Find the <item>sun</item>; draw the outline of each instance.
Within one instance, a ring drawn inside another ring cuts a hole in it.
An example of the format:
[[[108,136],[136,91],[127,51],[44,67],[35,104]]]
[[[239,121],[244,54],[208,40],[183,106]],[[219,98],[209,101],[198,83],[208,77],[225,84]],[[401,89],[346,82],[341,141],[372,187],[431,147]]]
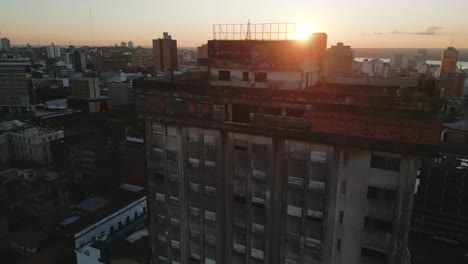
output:
[[[300,40],[305,40],[309,38],[312,35],[313,31],[311,25],[305,24],[300,24],[296,26],[295,33],[295,39]]]

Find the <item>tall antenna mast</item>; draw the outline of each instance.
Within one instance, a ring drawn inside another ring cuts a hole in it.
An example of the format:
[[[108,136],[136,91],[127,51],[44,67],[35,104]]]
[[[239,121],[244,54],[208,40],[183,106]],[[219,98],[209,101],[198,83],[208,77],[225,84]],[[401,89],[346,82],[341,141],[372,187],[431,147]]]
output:
[[[250,22],[250,18],[248,21],[247,27],[247,31],[245,40],[251,40],[251,35]]]
[[[92,39],[92,44],[93,46],[95,45],[94,41],[95,43],[94,38],[94,33],[93,24],[92,11],[90,6],[89,10],[90,16],[91,29]]]

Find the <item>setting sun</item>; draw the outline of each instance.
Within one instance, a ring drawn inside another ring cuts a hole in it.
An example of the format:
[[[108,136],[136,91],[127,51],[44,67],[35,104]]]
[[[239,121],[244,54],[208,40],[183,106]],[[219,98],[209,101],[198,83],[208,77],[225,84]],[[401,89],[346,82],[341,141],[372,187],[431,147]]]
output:
[[[305,40],[309,38],[312,35],[313,31],[311,25],[305,24],[298,24],[300,25],[296,25],[295,36],[296,39],[299,40]]]

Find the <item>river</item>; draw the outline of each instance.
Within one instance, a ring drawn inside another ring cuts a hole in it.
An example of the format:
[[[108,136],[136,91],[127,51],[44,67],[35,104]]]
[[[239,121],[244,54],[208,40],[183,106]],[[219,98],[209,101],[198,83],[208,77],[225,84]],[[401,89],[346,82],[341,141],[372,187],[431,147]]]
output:
[[[463,69],[468,69],[468,62],[463,62],[459,61],[458,63],[457,61],[457,67],[462,66]],[[427,64],[438,65],[440,65],[441,61],[431,60],[426,60]],[[373,58],[366,58],[359,57],[355,58],[355,61],[361,62],[365,60],[363,59],[367,59],[371,60]],[[388,58],[380,58],[385,62],[390,62],[390,59]]]

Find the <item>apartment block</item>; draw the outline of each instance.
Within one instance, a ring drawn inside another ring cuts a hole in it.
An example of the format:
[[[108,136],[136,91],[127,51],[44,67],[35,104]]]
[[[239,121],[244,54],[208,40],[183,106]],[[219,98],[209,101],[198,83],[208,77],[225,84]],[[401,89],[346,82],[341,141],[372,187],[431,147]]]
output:
[[[440,141],[441,125],[427,104],[420,102],[402,102],[398,97],[386,96],[383,87],[365,87],[373,93],[362,93],[362,87],[350,86],[337,93],[333,87],[318,83],[321,62],[326,46],[322,37],[305,44],[294,41],[209,41],[210,80],[197,83],[160,82],[152,80],[137,80],[134,84],[137,90],[136,103],[139,118],[145,121],[149,213],[153,263],[337,263],[404,263],[407,259],[407,242],[418,163],[421,153],[435,151]],[[296,49],[297,45],[305,45],[303,54]]]

